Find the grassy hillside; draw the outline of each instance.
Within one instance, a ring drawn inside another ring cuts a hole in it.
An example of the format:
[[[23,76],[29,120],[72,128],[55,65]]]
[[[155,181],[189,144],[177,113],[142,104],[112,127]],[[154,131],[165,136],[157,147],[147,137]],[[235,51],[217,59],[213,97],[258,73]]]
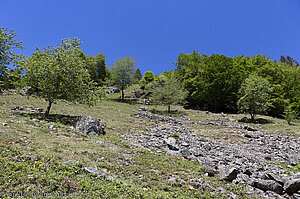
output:
[[[35,113],[31,110],[38,108],[46,109],[47,103],[42,100],[16,95],[0,96],[0,196],[14,197],[18,194],[26,194],[31,197],[41,198],[41,194],[50,198],[59,198],[64,197],[81,198],[85,197],[96,198],[227,198],[229,194],[233,193],[242,198],[247,198],[243,187],[225,183],[217,178],[204,176],[203,167],[197,162],[193,162],[176,156],[167,156],[163,153],[152,150],[137,148],[123,139],[123,135],[127,133],[139,133],[157,122],[146,119],[135,118],[131,115],[141,106],[135,103],[124,103],[119,101],[117,95],[112,95],[92,107],[70,104],[61,101],[53,105],[49,119],[44,119],[42,113]],[[89,137],[69,128],[77,115],[89,115],[100,119],[106,123],[106,134],[98,137]],[[299,134],[299,122],[294,122],[293,126],[287,125],[286,121],[262,116],[263,121],[269,121],[264,124],[248,124],[257,127],[274,132],[278,131],[295,135]],[[232,131],[224,127],[197,127],[189,124],[188,128],[199,135],[227,141],[234,142]],[[171,113],[173,117],[189,119],[193,121],[217,121],[225,116],[219,114],[215,114],[192,110],[185,110],[181,107],[175,107],[179,111]],[[105,179],[84,171],[83,166],[95,166],[100,170],[114,179]],[[207,181],[209,186],[201,190],[195,188],[193,178]],[[228,122],[236,123],[244,115],[226,115]],[[158,113],[165,114],[165,107],[148,106]],[[11,111],[16,106],[25,108],[23,110]],[[73,161],[70,165],[62,164],[68,161]],[[222,191],[214,191],[223,186]]]

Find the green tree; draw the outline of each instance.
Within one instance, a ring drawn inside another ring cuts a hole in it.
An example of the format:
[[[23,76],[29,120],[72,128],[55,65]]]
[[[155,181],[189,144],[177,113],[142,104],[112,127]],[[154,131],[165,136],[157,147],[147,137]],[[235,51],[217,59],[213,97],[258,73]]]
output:
[[[102,52],[101,54],[97,54],[96,57],[97,74],[97,82],[100,86],[104,86],[103,85],[108,79],[110,75],[109,76],[109,72],[106,66],[106,61],[105,56]]]
[[[269,102],[270,94],[272,91],[271,85],[267,79],[254,75],[250,75],[242,84],[240,89],[239,92],[240,97],[237,103],[240,111],[243,112],[249,113],[251,115],[251,119],[255,121],[255,118],[256,114],[263,113],[271,106],[271,103]]]
[[[91,80],[89,72],[84,61],[80,56],[82,53],[81,49],[79,48],[81,43],[78,38],[64,39],[59,46],[52,49],[48,48],[44,48],[44,51],[37,48],[35,53],[27,59],[25,66],[25,75],[23,79],[24,84],[31,87],[31,92],[28,92],[38,98],[43,98],[49,103],[45,113],[45,117],[49,116],[50,109],[52,105],[56,100],[61,99],[72,102],[87,103],[85,104],[93,105],[97,98],[97,93],[92,91],[94,85]]]
[[[124,89],[126,89],[133,81],[134,73],[136,68],[137,68],[136,62],[133,58],[126,56],[128,57],[117,59],[115,63],[111,65],[111,78],[112,84],[118,87],[121,91],[122,96],[122,100],[124,100]]]
[[[298,62],[289,56],[286,56],[286,57],[282,55],[280,58],[280,62],[283,63],[290,64],[288,65],[295,66],[300,66]]]
[[[86,68],[88,69],[90,76],[91,80],[92,80],[100,86],[103,86],[104,83],[107,79],[109,75],[108,70],[105,63],[105,57],[103,53],[99,54],[96,57],[92,55],[85,56],[83,52],[81,52],[80,56],[84,61],[86,64]]]
[[[85,65],[89,73],[90,77],[90,79],[94,81],[94,82],[98,82],[97,67],[97,62],[96,57],[92,55],[87,55],[89,56],[84,55],[83,51],[82,53],[83,55],[83,59],[85,63]]]
[[[183,101],[186,95],[186,90],[185,92],[180,82],[174,77],[173,77],[169,79],[160,87],[156,87],[153,92],[151,96],[152,101],[156,104],[159,104],[168,106],[168,113],[169,113],[171,109],[171,105],[174,104],[179,103]]]
[[[12,65],[11,64],[15,67],[22,61],[24,57],[22,54],[18,54],[14,52],[17,49],[23,49],[22,45],[23,43],[22,41],[18,41],[14,38],[18,36],[13,30],[9,30],[6,28],[0,27],[0,92],[2,89],[9,88],[12,84],[13,82],[9,81],[12,80],[11,76],[15,76],[15,73],[11,74],[9,71],[9,65]]]
[[[137,69],[134,74],[134,78],[137,78],[135,79],[140,80],[142,77],[141,71],[138,69]]]
[[[146,84],[150,83],[150,82],[154,81],[154,75],[152,71],[147,71],[144,73],[144,77],[143,77],[145,80]]]
[[[137,69],[134,74],[134,78],[133,76],[134,80],[133,79],[134,83],[138,83],[142,78],[142,75],[140,70],[138,69]]]
[[[244,64],[239,64],[244,62],[247,63],[247,58],[240,57],[236,58],[232,58],[222,55],[214,54],[210,56],[201,55],[195,51],[190,54],[185,54],[181,53],[177,59],[177,63],[176,63],[178,71],[176,75],[179,75],[184,87],[188,92],[186,100],[190,106],[208,109],[216,112],[221,111],[236,111],[237,94],[241,84],[245,76],[244,69],[245,68]]]

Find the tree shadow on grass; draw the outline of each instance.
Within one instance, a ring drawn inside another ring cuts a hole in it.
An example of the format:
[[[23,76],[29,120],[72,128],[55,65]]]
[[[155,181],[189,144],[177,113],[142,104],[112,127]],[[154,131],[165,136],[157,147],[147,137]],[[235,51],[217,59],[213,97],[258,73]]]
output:
[[[153,112],[152,113],[164,116],[174,117],[175,116],[180,116],[184,117],[188,115],[187,114],[185,111],[172,110],[169,112],[166,110],[159,110],[153,109],[149,111]]]
[[[66,115],[56,114],[48,114],[50,115],[46,118],[45,119],[44,113],[21,113],[20,115],[27,117],[34,118],[48,122],[52,122],[59,123],[66,125],[70,125],[71,126],[75,124],[77,116]]]
[[[116,99],[108,99],[115,102],[123,103],[132,104],[137,104],[138,100],[139,99],[133,98],[132,99],[128,98],[123,100],[118,98]]]
[[[245,120],[243,119],[237,121],[239,122],[247,123],[258,124],[269,124],[273,123],[272,121],[267,119],[262,118],[258,118],[254,120],[250,119]]]

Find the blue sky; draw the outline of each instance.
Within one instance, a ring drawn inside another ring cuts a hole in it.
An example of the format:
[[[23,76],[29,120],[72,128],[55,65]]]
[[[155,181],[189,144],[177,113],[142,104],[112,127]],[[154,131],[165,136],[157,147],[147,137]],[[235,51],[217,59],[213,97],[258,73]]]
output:
[[[43,0],[0,0],[0,26],[7,27],[21,35],[17,38],[23,41],[26,49],[21,52],[28,56],[35,51],[35,46],[41,47],[49,45],[52,47],[59,44],[62,38],[77,37],[83,42],[82,48],[85,53],[94,55],[103,52],[107,60],[107,64],[111,64],[118,58],[128,56],[135,58],[139,67],[142,72],[150,70],[158,75],[165,70],[174,70],[175,66],[173,64],[180,52],[191,53],[194,49],[203,54],[222,54],[233,57],[240,55],[253,56],[257,54],[265,54],[273,59],[279,59],[281,55],[288,55],[300,62],[300,0],[294,0],[53,0],[49,1]]]

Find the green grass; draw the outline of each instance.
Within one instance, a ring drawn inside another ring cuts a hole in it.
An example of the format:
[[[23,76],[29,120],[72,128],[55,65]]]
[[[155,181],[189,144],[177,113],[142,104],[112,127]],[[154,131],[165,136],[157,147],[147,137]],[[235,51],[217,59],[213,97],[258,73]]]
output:
[[[190,191],[185,187],[171,186],[159,180],[159,176],[155,178],[148,170],[144,178],[138,179],[131,177],[130,182],[120,181],[109,181],[95,175],[86,173],[82,168],[80,163],[68,166],[63,165],[53,157],[49,157],[42,154],[35,154],[24,152],[18,147],[10,146],[5,144],[1,144],[0,164],[1,168],[0,173],[0,197],[11,196],[19,194],[30,196],[37,193],[37,198],[47,195],[50,196],[57,196],[62,195],[83,198],[89,197],[110,198],[171,198],[175,197],[186,198],[210,197],[209,192],[202,192]],[[123,170],[129,173],[139,174],[135,170],[127,168],[120,169],[114,166],[113,170]],[[122,173],[129,178],[131,174]],[[138,181],[137,185],[134,181]],[[146,156],[145,158],[150,158]]]
[[[5,96],[0,96],[0,123],[7,123],[6,127],[0,124],[0,194],[32,193],[36,192],[47,194],[49,198],[61,198],[54,195],[63,194],[67,197],[78,198],[189,198],[221,198],[225,196],[220,193],[215,193],[208,189],[204,191],[191,190],[192,183],[191,178],[203,178],[214,187],[221,186],[245,199],[242,186],[227,184],[217,178],[210,178],[203,176],[203,168],[196,162],[192,162],[182,158],[164,155],[155,151],[139,149],[124,140],[123,136],[127,133],[138,133],[156,123],[152,121],[133,117],[132,114],[136,112],[140,106],[135,103],[124,103],[116,100],[117,93],[91,107],[71,104],[61,101],[53,105],[48,119],[44,119],[42,114],[30,113],[26,111],[17,114],[11,111],[13,107],[20,106],[46,109],[48,103],[42,100],[15,95]],[[70,129],[70,125],[77,115],[88,115],[99,118],[107,124],[106,135],[95,137],[89,137]],[[82,165],[95,166],[100,170],[117,179],[117,181],[108,181],[83,171]],[[176,107],[190,119],[203,118],[207,116],[198,111],[185,110],[180,107]],[[62,162],[70,160],[79,163],[69,166],[63,166]],[[171,184],[168,180],[171,176],[179,180],[175,184]],[[217,117],[211,114],[207,120],[212,120]],[[40,122],[32,121],[31,118],[38,118]],[[180,113],[173,116],[180,118]],[[166,107],[155,107],[162,110]]]

